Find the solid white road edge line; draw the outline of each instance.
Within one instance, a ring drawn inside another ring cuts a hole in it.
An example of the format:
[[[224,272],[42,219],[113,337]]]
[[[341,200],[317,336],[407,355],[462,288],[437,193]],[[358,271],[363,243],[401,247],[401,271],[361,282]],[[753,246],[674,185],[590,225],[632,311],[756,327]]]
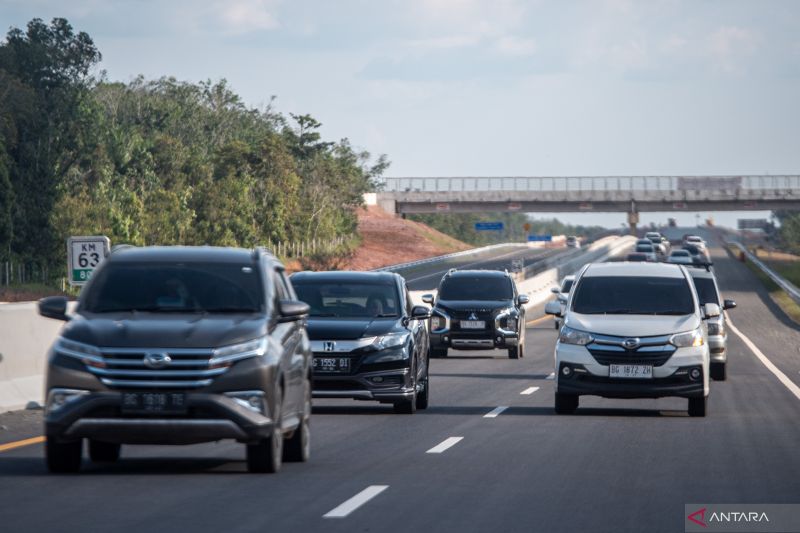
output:
[[[429,450],[425,453],[433,454],[437,454],[442,453],[465,438],[460,436],[458,437],[450,437],[446,439],[442,442]]]
[[[499,406],[494,409],[488,413],[483,416],[485,418],[495,418],[500,414],[507,409],[508,409],[508,406]]]
[[[388,488],[388,485],[373,485],[368,487],[330,511],[323,516],[323,518],[343,518],[347,516],[351,513]]]
[[[726,313],[727,325],[748,347],[756,356],[778,379],[799,401],[800,399],[800,388],[793,382],[765,356],[755,344],[746,336],[734,326]]]
[[[524,390],[519,394],[524,395],[530,395],[539,390],[539,387],[531,387],[529,388]]]

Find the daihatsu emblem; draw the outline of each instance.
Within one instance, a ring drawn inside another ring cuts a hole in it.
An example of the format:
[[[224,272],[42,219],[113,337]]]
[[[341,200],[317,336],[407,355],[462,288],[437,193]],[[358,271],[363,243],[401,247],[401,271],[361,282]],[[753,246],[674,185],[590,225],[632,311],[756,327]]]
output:
[[[477,316],[475,312],[471,312],[468,318],[468,320],[477,320]]]
[[[172,360],[169,354],[160,352],[147,352],[144,357],[144,365],[151,369],[161,369],[166,367],[170,364]]]
[[[335,351],[336,343],[333,341],[325,341],[323,344],[323,351],[327,352],[331,352]]]
[[[638,348],[640,345],[640,339],[638,338],[627,338],[622,341],[622,346],[628,350],[632,350]]]

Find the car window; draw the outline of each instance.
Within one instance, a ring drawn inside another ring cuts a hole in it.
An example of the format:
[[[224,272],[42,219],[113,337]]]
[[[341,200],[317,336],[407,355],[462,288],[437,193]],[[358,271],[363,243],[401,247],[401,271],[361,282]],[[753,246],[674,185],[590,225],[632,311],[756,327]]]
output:
[[[707,303],[719,304],[718,294],[713,279],[709,278],[693,278],[696,291],[697,292],[700,305]]]
[[[294,282],[294,288],[299,299],[310,305],[310,316],[323,317],[357,317],[361,318],[398,317],[403,303],[398,297],[397,290],[394,281],[386,283],[377,283],[350,281],[301,280]]]
[[[439,293],[440,300],[475,300],[484,301],[509,300],[513,298],[513,288],[510,279],[504,276],[491,277],[487,276],[477,276],[461,275],[463,276],[448,277],[442,283]]]
[[[248,264],[224,263],[148,263],[125,263],[109,264],[98,272],[92,284],[82,299],[82,310],[99,313],[133,311],[166,312],[254,312],[263,310],[262,284],[256,267]]]
[[[585,314],[636,314],[681,315],[694,313],[694,302],[690,286],[684,278],[651,277],[637,276],[591,276],[583,278],[577,286],[573,299],[573,311]]]
[[[568,280],[564,280],[564,281],[560,290],[560,292],[564,293],[568,293],[570,290],[574,281],[574,280],[570,279]]]
[[[292,295],[287,285],[285,278],[279,270],[275,270],[273,277],[276,289],[276,299],[281,300],[292,299]]]

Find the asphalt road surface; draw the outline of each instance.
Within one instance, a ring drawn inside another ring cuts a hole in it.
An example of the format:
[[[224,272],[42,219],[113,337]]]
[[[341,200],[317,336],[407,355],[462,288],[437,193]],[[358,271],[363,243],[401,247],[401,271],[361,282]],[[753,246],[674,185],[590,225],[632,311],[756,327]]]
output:
[[[454,352],[450,358],[432,361],[431,407],[412,416],[393,414],[388,406],[339,400],[315,401],[311,462],[285,465],[278,475],[246,474],[243,446],[228,442],[186,447],[123,447],[123,458],[115,465],[86,465],[81,475],[48,475],[45,470],[41,442],[0,451],[0,529],[11,532],[72,531],[327,532],[489,531],[602,532],[683,532],[685,503],[800,503],[800,401],[733,332],[729,337],[729,380],[712,383],[707,418],[688,418],[685,399],[611,400],[584,397],[575,416],[556,416],[553,411],[552,355],[556,334],[548,317],[529,324],[525,359],[509,361],[504,352]],[[712,251],[723,294],[739,303],[729,314],[734,324],[791,383],[800,385],[800,331],[769,300],[749,270],[717,248]],[[39,412],[0,414],[0,444],[41,435]]]

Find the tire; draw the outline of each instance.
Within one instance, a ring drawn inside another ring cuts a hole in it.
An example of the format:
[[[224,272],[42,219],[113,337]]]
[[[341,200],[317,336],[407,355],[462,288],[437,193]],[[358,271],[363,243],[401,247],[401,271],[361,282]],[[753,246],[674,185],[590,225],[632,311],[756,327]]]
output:
[[[415,397],[411,399],[399,401],[394,403],[394,412],[398,414],[415,414],[417,406]]]
[[[49,471],[53,473],[74,473],[80,470],[82,455],[82,440],[67,442],[59,442],[54,438],[46,438],[46,462]]]
[[[555,412],[558,414],[573,414],[579,405],[579,396],[555,392]]]
[[[520,357],[519,347],[513,347],[508,349],[508,357],[511,359],[519,359]]]
[[[430,348],[430,357],[433,358],[446,358],[448,354],[448,349],[446,348]]]
[[[560,324],[559,320],[555,320],[554,323],[554,329],[559,330],[560,330]]]
[[[705,417],[707,410],[707,397],[701,397],[697,398],[688,398],[688,410],[689,416],[694,417]]]
[[[116,462],[120,456],[121,445],[117,443],[111,443],[89,439],[89,456],[91,461],[97,463],[109,463]]]
[[[311,382],[306,379],[304,409],[300,424],[292,436],[284,442],[283,455],[283,460],[287,462],[307,462],[310,457],[310,441],[311,437],[310,430],[311,396]]]
[[[247,445],[246,458],[248,471],[252,473],[277,473],[280,469],[282,464],[283,448],[283,436],[280,422],[282,411],[282,391],[278,391],[276,397],[278,400],[274,413],[274,423],[270,436],[257,443]]]
[[[725,375],[727,374],[726,367],[727,367],[726,363],[720,363],[712,362],[710,365],[710,376],[712,380],[719,381],[725,381],[727,376]]]
[[[423,387],[421,391],[417,393],[416,402],[416,408],[420,410],[424,410],[428,408],[429,402],[429,370],[428,370],[424,379],[422,382]]]

